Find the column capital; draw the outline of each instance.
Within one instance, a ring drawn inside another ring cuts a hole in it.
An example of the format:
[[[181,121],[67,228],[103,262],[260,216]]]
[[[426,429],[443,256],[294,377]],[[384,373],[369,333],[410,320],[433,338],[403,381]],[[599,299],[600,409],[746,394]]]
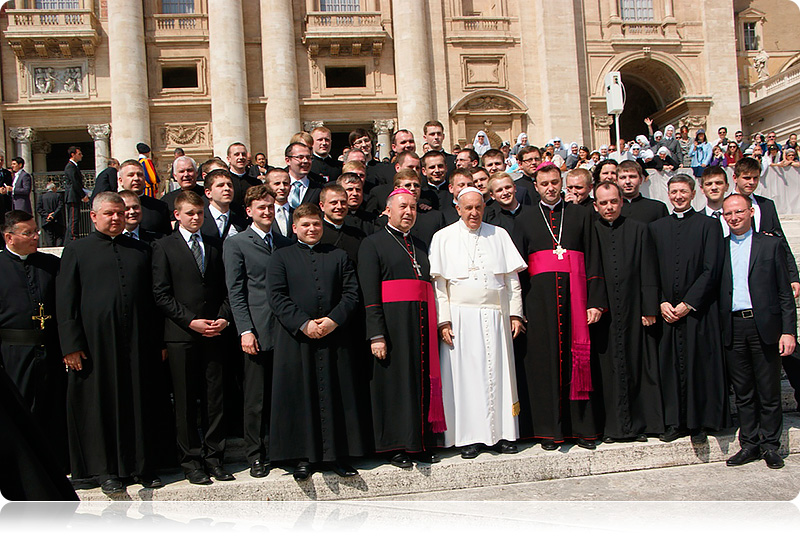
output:
[[[384,119],[380,120],[373,120],[373,127],[377,135],[391,133],[394,128],[394,120],[390,119]]]
[[[92,137],[95,141],[109,138],[111,134],[111,125],[107,123],[103,124],[90,124],[86,127],[88,132]]]
[[[51,142],[44,140],[38,140],[33,143],[32,149],[35,154],[49,154],[51,151]]]
[[[607,115],[593,114],[592,118],[593,118],[594,125],[596,129],[601,129],[610,127],[613,123],[613,119],[611,116]]]
[[[35,132],[33,128],[29,127],[9,127],[9,133],[10,137],[20,143],[25,142],[32,142],[35,138]]]
[[[304,121],[303,123],[303,127],[304,131],[309,132],[315,128],[321,127],[324,126],[324,122],[320,120],[316,120],[314,121]]]

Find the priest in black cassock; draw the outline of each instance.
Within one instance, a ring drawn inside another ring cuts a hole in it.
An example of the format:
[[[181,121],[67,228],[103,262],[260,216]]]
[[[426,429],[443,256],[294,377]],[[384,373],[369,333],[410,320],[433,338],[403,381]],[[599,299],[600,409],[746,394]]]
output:
[[[355,476],[358,472],[346,462],[346,458],[365,455],[365,445],[361,425],[361,408],[358,404],[355,367],[359,365],[352,351],[348,323],[358,303],[358,284],[355,272],[345,252],[333,246],[319,243],[322,233],[322,213],[317,205],[302,204],[293,212],[293,227],[299,242],[274,252],[268,273],[270,305],[281,327],[276,334],[273,371],[273,384],[270,425],[270,457],[274,460],[296,460],[294,478],[300,481],[306,480],[315,468],[313,464],[325,463],[341,477]]]
[[[661,293],[660,310],[663,319],[659,355],[661,385],[666,430],[660,438],[664,441],[673,441],[691,432],[693,442],[706,441],[706,429],[717,430],[730,425],[727,383],[722,351],[722,339],[717,304],[719,280],[723,261],[723,242],[721,229],[717,220],[694,211],[691,204],[695,194],[695,180],[687,174],[677,174],[668,181],[669,198],[674,208],[674,214],[649,224],[658,257]]]
[[[627,160],[620,163],[617,167],[617,175],[616,182],[623,192],[624,203],[622,209],[622,217],[648,224],[669,214],[666,206],[662,201],[646,198],[639,192],[644,179],[644,172],[638,162]]]
[[[347,201],[347,194],[342,186],[333,182],[324,185],[320,193],[320,207],[323,213],[323,233],[320,243],[332,245],[345,251],[353,266],[357,267],[358,252],[361,242],[367,235],[359,228],[346,224],[345,219],[348,212]]]
[[[159,487],[162,481],[153,473],[152,397],[148,393],[159,361],[163,322],[155,307],[151,271],[151,250],[147,244],[123,235],[125,205],[117,193],[103,192],[96,196],[90,214],[96,230],[89,236],[69,243],[62,254],[61,269],[56,281],[56,303],[61,347],[68,369],[67,420],[72,476],[78,479],[96,477],[105,494],[123,491],[123,479],[131,477],[146,487]]]
[[[528,258],[530,280],[525,301],[525,308],[528,324],[528,348],[524,358],[516,360],[520,405],[520,437],[533,437],[541,440],[544,450],[554,450],[567,438],[583,448],[593,449],[601,431],[595,415],[595,405],[601,403],[593,391],[593,383],[588,324],[598,321],[607,303],[597,239],[592,227],[591,215],[586,209],[563,201],[561,197],[562,181],[560,170],[548,161],[537,169],[535,180],[542,201],[533,207],[531,218],[520,222],[523,236],[524,257]]]
[[[593,223],[600,247],[609,309],[590,330],[593,349],[597,354],[602,379],[601,386],[604,402],[604,441],[632,440],[647,441],[647,434],[661,434],[664,429],[658,366],[657,341],[654,325],[659,311],[658,290],[658,265],[647,225],[620,215],[624,201],[621,190],[614,182],[602,182],[594,187],[594,202],[599,218]]]
[[[66,377],[58,337],[57,322],[55,318],[55,281],[60,261],[58,257],[37,251],[39,235],[33,215],[23,211],[13,210],[6,213],[3,231],[6,247],[0,254],[0,353],[0,363],[19,391],[26,406],[48,440],[48,444],[62,469],[68,468],[65,403],[66,389]]]

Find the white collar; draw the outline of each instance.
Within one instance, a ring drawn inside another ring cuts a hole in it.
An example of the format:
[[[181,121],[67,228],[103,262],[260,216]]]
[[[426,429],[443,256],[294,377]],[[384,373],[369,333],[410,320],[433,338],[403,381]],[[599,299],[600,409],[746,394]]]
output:
[[[338,225],[329,220],[327,217],[324,217],[324,221],[338,230],[340,230],[344,224],[340,224]]]
[[[544,202],[545,201],[540,201],[542,205],[548,207],[551,211],[555,209],[555,207],[557,207],[562,200],[560,198],[555,204],[551,205]]]
[[[228,220],[229,219],[230,213],[230,209],[228,209],[228,211],[224,213],[219,211],[216,207],[213,206],[213,204],[209,203],[208,207],[211,214],[216,223],[217,219],[218,221],[219,216],[224,214],[224,215],[228,216]]]
[[[266,232],[261,230],[254,222],[250,226],[253,230],[262,240],[268,235],[272,238],[272,234],[270,230]]]
[[[192,233],[179,225],[178,229],[181,235],[186,242],[189,243],[192,236],[193,235],[197,236],[197,240],[202,243],[202,236],[200,231]]]
[[[6,250],[23,261],[27,259],[29,255],[21,255],[15,252],[7,245],[6,246]]]
[[[139,238],[140,236],[140,225],[137,225],[137,227],[130,231],[123,231],[123,235],[125,233],[129,233],[132,237]]]
[[[681,219],[685,217],[688,212],[690,212],[691,208],[690,206],[690,208],[685,210],[681,212],[678,212],[673,210],[673,214],[679,219]]]
[[[392,224],[387,223],[387,227],[401,234],[404,238],[408,236],[410,233],[410,231],[404,232],[403,232],[391,225]]]

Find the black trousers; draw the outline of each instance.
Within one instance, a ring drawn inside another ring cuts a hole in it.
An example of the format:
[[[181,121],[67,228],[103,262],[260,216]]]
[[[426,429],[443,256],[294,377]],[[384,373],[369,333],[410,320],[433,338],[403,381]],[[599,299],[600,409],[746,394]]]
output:
[[[793,355],[786,356],[782,358],[783,368],[789,382],[794,391],[794,397],[797,404],[797,410],[800,411],[800,348],[798,348]]]
[[[273,364],[273,351],[267,351],[252,355],[243,353],[244,362],[243,389],[244,408],[243,417],[243,434],[247,461],[250,465],[257,460],[269,461],[269,420],[271,407]]]
[[[732,341],[731,346],[725,348],[729,375],[734,390],[740,423],[739,439],[741,448],[759,448],[763,451],[779,449],[780,437],[782,426],[781,387],[780,377],[781,363],[777,344],[766,345],[759,337],[754,319],[734,317]]]
[[[202,469],[204,465],[214,466],[222,464],[225,447],[225,437],[223,425],[223,347],[214,340],[194,342],[167,342],[168,359],[173,383],[176,421],[176,430],[180,464],[185,473],[198,469]],[[200,402],[199,414],[200,420],[198,429],[198,398]]]
[[[66,232],[64,238],[64,243],[67,243],[80,237],[80,212],[81,202],[77,203],[66,203]]]
[[[64,245],[64,241],[65,229],[63,225],[53,224],[41,227],[44,240],[43,246],[52,247],[59,247]]]

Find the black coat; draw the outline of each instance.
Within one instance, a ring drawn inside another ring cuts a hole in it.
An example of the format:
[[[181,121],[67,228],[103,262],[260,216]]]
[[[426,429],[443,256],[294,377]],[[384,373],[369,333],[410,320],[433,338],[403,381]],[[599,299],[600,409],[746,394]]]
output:
[[[787,265],[791,282],[800,282],[800,274],[798,274],[797,263],[786,238],[783,231],[774,202],[770,199],[759,195],[754,195],[759,207],[761,214],[759,228],[754,230],[761,232],[765,232],[779,237],[782,241],[786,257]]]
[[[246,218],[234,211],[231,206],[228,219],[221,238],[225,239],[228,237],[231,226],[238,232],[244,231],[248,224]],[[202,234],[207,235],[220,237],[219,230],[215,221],[211,213],[208,205],[206,205],[204,209],[204,221],[201,230]]]
[[[95,180],[95,184],[90,197],[90,203],[92,202],[98,193],[107,191],[114,192],[118,192],[118,172],[116,168],[109,166],[98,174]]]
[[[36,212],[42,217],[42,227],[63,227],[64,223],[64,202],[63,193],[51,191],[47,191],[38,197]],[[52,213],[55,218],[51,221],[47,221],[47,216]]]
[[[663,202],[647,198],[640,194],[630,201],[624,199],[621,213],[624,217],[644,223],[648,224],[666,216],[669,214],[667,207]]]
[[[142,220],[139,225],[143,229],[164,235],[170,234],[172,230],[168,211],[167,204],[162,201],[142,194],[139,198],[142,209]]]
[[[315,154],[313,154],[311,171],[319,176],[325,183],[330,182],[335,182],[338,178],[342,171],[343,163],[329,155],[324,158],[322,158]]]
[[[80,202],[85,197],[83,176],[77,165],[70,160],[66,165],[64,172],[65,178],[64,188],[65,192],[65,203],[70,204],[75,204]]]

